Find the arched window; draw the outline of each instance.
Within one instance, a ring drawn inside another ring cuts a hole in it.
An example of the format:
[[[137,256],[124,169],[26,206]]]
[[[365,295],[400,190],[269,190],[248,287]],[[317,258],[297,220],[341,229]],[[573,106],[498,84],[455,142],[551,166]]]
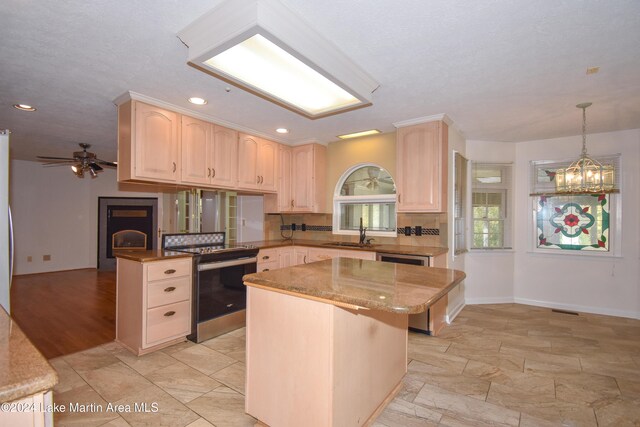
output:
[[[363,226],[367,228],[367,235],[374,236],[396,236],[396,187],[393,179],[385,169],[375,164],[368,163],[356,165],[346,171],[337,183],[334,194],[333,219],[333,234],[358,234],[361,217]]]

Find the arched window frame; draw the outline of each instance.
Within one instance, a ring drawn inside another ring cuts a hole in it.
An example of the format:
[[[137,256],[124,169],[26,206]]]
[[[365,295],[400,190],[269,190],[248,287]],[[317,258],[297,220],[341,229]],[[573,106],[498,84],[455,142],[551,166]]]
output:
[[[341,196],[341,190],[347,178],[358,169],[370,166],[383,169],[388,173],[387,170],[378,164],[366,162],[354,165],[344,172],[338,181],[334,190],[333,203],[333,222],[332,233],[342,235],[359,235],[359,230],[353,230],[341,229],[341,205],[351,203],[389,203],[394,205],[393,214],[394,219],[393,223],[397,226],[396,196],[396,190],[394,193],[378,195],[361,195]],[[395,226],[392,230],[386,231],[366,231],[367,236],[390,237],[397,237],[397,229]],[[394,189],[395,187],[395,179],[394,181]]]

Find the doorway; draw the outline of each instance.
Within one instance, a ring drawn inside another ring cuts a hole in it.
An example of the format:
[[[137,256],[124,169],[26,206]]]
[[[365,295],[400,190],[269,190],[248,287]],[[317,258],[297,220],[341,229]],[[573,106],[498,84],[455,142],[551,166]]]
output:
[[[117,261],[113,255],[113,249],[148,250],[157,248],[157,235],[155,231],[158,227],[157,212],[158,198],[129,198],[99,197],[98,222],[98,270],[115,270]]]

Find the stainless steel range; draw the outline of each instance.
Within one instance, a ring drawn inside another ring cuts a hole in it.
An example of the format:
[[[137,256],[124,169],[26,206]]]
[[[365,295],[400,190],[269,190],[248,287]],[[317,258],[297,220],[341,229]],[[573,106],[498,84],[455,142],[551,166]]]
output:
[[[258,248],[241,245],[224,245],[225,232],[213,233],[168,234],[163,236],[163,249],[189,253],[193,254],[193,282],[192,333],[187,337],[194,342],[200,342],[239,328],[245,326],[246,290],[242,280],[243,275],[256,272]]]

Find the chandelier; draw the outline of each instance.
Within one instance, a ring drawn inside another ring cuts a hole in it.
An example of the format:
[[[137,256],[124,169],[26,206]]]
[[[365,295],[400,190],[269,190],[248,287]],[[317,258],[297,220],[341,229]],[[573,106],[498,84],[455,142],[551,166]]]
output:
[[[602,164],[596,160],[588,156],[586,146],[586,109],[593,103],[582,103],[575,106],[582,109],[583,116],[582,135],[582,150],[581,157],[566,168],[560,168],[556,170],[555,180],[557,193],[604,193],[613,191],[615,186],[614,178],[615,174],[614,166],[610,164]]]

